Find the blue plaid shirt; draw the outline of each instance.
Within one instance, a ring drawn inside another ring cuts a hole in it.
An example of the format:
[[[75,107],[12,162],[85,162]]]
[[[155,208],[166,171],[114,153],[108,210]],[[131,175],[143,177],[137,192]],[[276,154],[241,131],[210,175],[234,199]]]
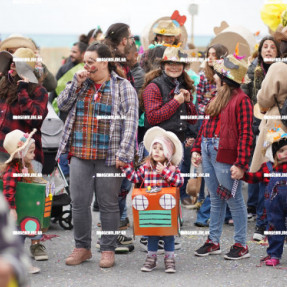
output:
[[[110,123],[109,144],[105,165],[110,166],[115,165],[117,156],[122,161],[128,163],[133,162],[136,141],[136,137],[138,121],[138,99],[136,91],[128,81],[120,77],[115,72],[111,72],[110,85],[112,100],[112,118]],[[80,89],[77,86],[77,79],[75,74],[72,82],[68,83],[64,91],[58,96],[57,100],[59,109],[64,112],[69,112],[65,125],[61,141],[56,158],[56,161],[62,153],[70,151],[73,129],[76,119],[76,111],[78,96],[83,93],[95,83],[90,79],[87,79],[82,85]]]

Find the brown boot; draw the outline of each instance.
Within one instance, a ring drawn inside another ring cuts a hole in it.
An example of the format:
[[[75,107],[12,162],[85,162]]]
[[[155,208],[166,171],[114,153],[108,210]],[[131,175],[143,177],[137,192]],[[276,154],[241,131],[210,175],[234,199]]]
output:
[[[76,265],[80,264],[88,259],[92,258],[92,255],[91,250],[90,250],[83,248],[74,248],[73,252],[69,256],[65,261],[66,265]]]
[[[101,254],[101,259],[99,265],[100,267],[105,268],[109,268],[113,266],[115,262],[115,255],[114,251],[102,251]]]

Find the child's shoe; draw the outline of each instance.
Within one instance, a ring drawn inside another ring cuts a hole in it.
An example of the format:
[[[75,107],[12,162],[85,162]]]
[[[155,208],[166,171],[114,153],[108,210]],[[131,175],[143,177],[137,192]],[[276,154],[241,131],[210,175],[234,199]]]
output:
[[[172,258],[164,258],[165,268],[165,272],[168,273],[174,273],[176,272],[175,265],[175,261],[174,257]]]
[[[157,257],[155,256],[147,256],[146,260],[143,267],[142,266],[141,271],[145,272],[149,272],[153,270],[156,266]]]
[[[31,274],[35,274],[40,272],[42,270],[40,268],[30,265],[28,269],[28,273]]]
[[[265,265],[270,266],[277,266],[279,263],[280,265],[280,263],[279,259],[271,258],[269,259],[268,259],[265,261]]]
[[[48,255],[47,255],[45,246],[40,243],[36,244],[32,244],[30,247],[31,256],[37,261],[48,260]]]

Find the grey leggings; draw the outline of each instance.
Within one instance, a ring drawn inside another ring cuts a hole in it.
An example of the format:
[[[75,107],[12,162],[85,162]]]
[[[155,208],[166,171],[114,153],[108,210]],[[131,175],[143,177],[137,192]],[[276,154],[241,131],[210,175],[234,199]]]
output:
[[[91,206],[94,190],[96,190],[96,195],[98,200],[100,211],[100,217],[103,231],[118,231],[120,220],[118,198],[118,193],[120,189],[122,178],[120,177],[98,177],[97,174],[102,173],[121,173],[121,171],[113,166],[105,166],[105,160],[84,160],[76,157],[72,157],[70,165],[70,189],[71,193],[75,244],[76,248],[82,248],[91,249],[91,231],[92,221]],[[100,245],[102,251],[113,251],[116,246],[116,235],[102,235]]]

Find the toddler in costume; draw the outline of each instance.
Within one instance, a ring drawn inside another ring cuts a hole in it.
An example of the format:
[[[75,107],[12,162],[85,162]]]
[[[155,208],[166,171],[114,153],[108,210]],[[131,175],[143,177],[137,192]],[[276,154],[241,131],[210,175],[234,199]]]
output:
[[[279,264],[281,256],[282,256],[286,229],[285,221],[287,216],[287,134],[278,126],[268,131],[264,144],[265,155],[270,161],[263,163],[260,169],[256,173],[245,172],[245,173],[242,179],[243,180],[249,183],[254,183],[263,182],[266,184],[265,199],[265,205],[268,224],[267,229],[270,234],[268,237],[269,246],[267,249],[267,256],[260,261],[264,262],[267,266],[275,266]],[[237,175],[233,174],[231,175],[234,177]]]
[[[8,202],[10,210],[10,214],[17,220],[16,204],[15,203],[16,186],[18,181],[29,182],[39,182],[39,178],[25,177],[21,177],[20,173],[21,174],[29,173],[28,174],[34,173],[31,163],[35,156],[35,140],[31,138],[36,131],[36,128],[29,134],[19,130],[15,130],[7,134],[4,141],[3,146],[10,155],[10,157],[1,168],[1,177],[3,180],[3,193],[5,197]],[[37,235],[32,238],[31,244],[31,248],[36,244],[40,244],[41,235]],[[36,267],[30,266],[29,273],[36,273],[40,271],[40,269]]]
[[[144,164],[136,171],[133,168],[132,163],[122,167],[122,171],[125,172],[127,179],[135,183],[140,183],[143,181],[145,187],[174,187],[178,187],[182,186],[184,181],[180,173],[179,167],[174,166],[179,164],[182,159],[183,152],[181,143],[175,134],[171,132],[167,132],[163,129],[159,127],[153,127],[147,131],[144,137],[144,146],[149,151],[149,155],[145,160]],[[140,270],[147,272],[151,271],[156,267],[158,242],[161,238],[164,242],[165,254],[165,272],[170,273],[176,272],[174,254],[174,236],[148,236],[148,254],[144,265]]]

